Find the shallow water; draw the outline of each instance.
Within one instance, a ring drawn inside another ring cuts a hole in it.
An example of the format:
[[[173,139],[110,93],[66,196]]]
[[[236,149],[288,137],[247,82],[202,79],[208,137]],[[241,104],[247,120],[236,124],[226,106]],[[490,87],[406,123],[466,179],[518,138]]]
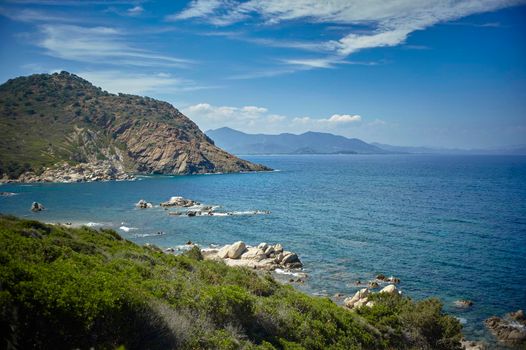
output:
[[[378,273],[398,276],[402,281],[400,287],[404,293],[416,299],[438,295],[443,300],[447,311],[465,320],[465,333],[471,339],[487,337],[482,322],[485,318],[526,307],[526,157],[485,156],[355,155],[310,155],[306,156],[254,156],[246,158],[281,170],[268,173],[188,176],[172,177],[164,176],[144,177],[140,181],[72,184],[3,185],[0,190],[17,192],[13,197],[0,197],[0,212],[52,222],[92,223],[113,227],[124,236],[142,244],[149,242],[166,248],[181,245],[189,240],[204,245],[229,243],[240,239],[253,245],[263,241],[282,243],[286,249],[298,252],[309,275],[308,283],[299,287],[315,294],[355,293],[355,280],[369,281]],[[133,207],[140,198],[157,204],[177,194],[208,204],[222,206],[217,210],[241,212],[270,209],[271,215],[203,216],[194,218],[170,216],[160,207],[142,210]],[[462,298],[473,300],[475,305],[467,310],[457,310],[452,302]],[[28,210],[32,201],[42,202],[47,210],[33,214]]]

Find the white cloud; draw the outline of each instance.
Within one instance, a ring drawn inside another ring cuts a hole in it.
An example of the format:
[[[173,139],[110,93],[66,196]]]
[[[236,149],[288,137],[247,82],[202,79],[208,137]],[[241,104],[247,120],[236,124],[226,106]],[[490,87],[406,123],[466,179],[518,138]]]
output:
[[[455,20],[474,14],[492,11],[506,7],[524,3],[524,0],[443,0],[429,1],[407,0],[395,0],[387,2],[383,0],[254,0],[244,1],[222,0],[195,0],[181,12],[169,17],[174,20],[199,18],[212,24],[227,26],[249,17],[254,21],[262,20],[267,25],[288,21],[300,20],[313,23],[361,25],[360,32],[355,32],[349,27],[346,34],[338,40],[331,40],[324,43],[300,43],[296,45],[287,45],[286,41],[282,45],[273,41],[258,39],[253,42],[264,45],[279,46],[310,50],[317,48],[321,52],[333,50],[329,57],[286,60],[286,64],[311,68],[332,68],[334,64],[345,63],[344,58],[353,53],[366,49],[397,46],[405,42],[411,33],[437,24]],[[334,54],[341,57],[333,58]],[[369,29],[364,31],[363,26]]]
[[[53,25],[47,24],[39,27],[42,37],[36,44],[45,49],[48,55],[68,60],[91,63],[101,63],[119,65],[129,65],[149,67],[164,66],[178,67],[185,66],[193,62],[188,60],[159,54],[133,46],[127,42],[128,39],[124,33],[114,28],[108,27],[84,27],[72,25]]]
[[[199,103],[182,109],[181,111],[197,123],[203,130],[214,129],[226,126],[249,133],[274,133],[289,132],[300,133],[308,131],[324,131],[341,133],[361,124],[362,117],[358,115],[344,114],[334,114],[327,118],[295,117],[286,116],[274,113],[263,107],[253,106],[236,107],[228,106],[216,106],[206,103]]]
[[[337,114],[333,114],[328,120],[328,122],[337,123],[349,123],[358,122],[362,119],[360,115],[352,115],[342,114],[344,115]]]
[[[90,71],[76,72],[77,75],[91,82],[96,86],[113,93],[124,93],[141,95],[148,94],[192,91],[210,87],[196,85],[194,82],[187,80],[175,77],[170,74],[162,72],[155,74],[146,74],[120,71],[116,70],[106,70],[102,71]]]
[[[186,9],[178,13],[166,16],[166,20],[171,21],[182,20],[187,19],[207,16],[213,14],[215,10],[226,4],[219,0],[193,0]]]
[[[127,14],[130,16],[138,16],[144,12],[144,8],[141,6],[137,5],[127,10]]]

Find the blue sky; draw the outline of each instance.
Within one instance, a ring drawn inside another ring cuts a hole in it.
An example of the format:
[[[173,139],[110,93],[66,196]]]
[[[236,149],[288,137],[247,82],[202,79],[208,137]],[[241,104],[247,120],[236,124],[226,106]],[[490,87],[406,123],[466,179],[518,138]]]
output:
[[[401,145],[472,148],[484,148],[526,144],[526,2],[501,0],[440,0],[434,1],[394,0],[389,2],[373,0],[272,0],[114,1],[0,0],[0,81],[27,74],[66,70],[79,75],[108,91],[146,95],[168,101],[192,118],[203,130],[226,126],[249,132],[279,133],[286,132],[324,131],[370,141]]]

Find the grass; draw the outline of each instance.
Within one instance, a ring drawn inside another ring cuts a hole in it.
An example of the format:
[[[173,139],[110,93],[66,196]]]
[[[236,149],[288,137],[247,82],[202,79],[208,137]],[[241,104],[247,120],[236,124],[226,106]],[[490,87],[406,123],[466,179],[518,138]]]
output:
[[[112,230],[95,230],[85,227],[75,229],[0,215],[0,333],[2,337],[2,348],[35,348],[160,349],[174,348],[189,349],[459,349],[460,325],[454,318],[443,314],[439,302],[432,299],[416,303],[405,297],[384,295],[376,297],[375,306],[352,312],[337,305],[329,299],[309,296],[289,286],[279,284],[268,274],[260,274],[248,269],[229,267],[222,263],[204,260],[197,249],[179,256],[166,254],[154,246],[142,247],[124,239]]]

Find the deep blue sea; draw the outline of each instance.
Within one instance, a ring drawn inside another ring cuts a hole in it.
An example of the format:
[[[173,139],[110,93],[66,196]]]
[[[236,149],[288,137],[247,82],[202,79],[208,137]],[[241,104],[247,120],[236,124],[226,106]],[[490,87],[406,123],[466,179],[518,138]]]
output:
[[[298,253],[309,276],[306,284],[298,287],[311,293],[332,295],[338,292],[351,295],[357,288],[353,281],[372,279],[378,273],[400,277],[402,292],[416,299],[435,296],[444,300],[445,310],[465,321],[465,334],[472,339],[487,337],[482,321],[489,316],[526,308],[526,157],[500,156],[349,155],[304,155],[298,156],[251,156],[246,158],[280,170],[266,173],[186,176],[171,177],[163,176],[146,177],[134,182],[116,182],[67,184],[3,185],[0,190],[17,192],[13,197],[0,197],[0,212],[51,222],[97,223],[113,227],[124,236],[141,244],[149,242],[162,247],[181,245],[190,240],[204,246],[243,240],[249,244],[281,242],[287,249]],[[160,207],[144,210],[135,209],[134,205],[140,198],[158,204],[177,194],[208,204],[219,205],[226,211],[271,210],[271,215],[208,217],[173,217]],[[475,305],[467,310],[457,310],[452,303],[461,298],[473,300]],[[33,200],[43,203],[47,210],[32,214],[29,209]],[[120,226],[136,228],[125,232]],[[156,235],[159,230],[167,234]]]

